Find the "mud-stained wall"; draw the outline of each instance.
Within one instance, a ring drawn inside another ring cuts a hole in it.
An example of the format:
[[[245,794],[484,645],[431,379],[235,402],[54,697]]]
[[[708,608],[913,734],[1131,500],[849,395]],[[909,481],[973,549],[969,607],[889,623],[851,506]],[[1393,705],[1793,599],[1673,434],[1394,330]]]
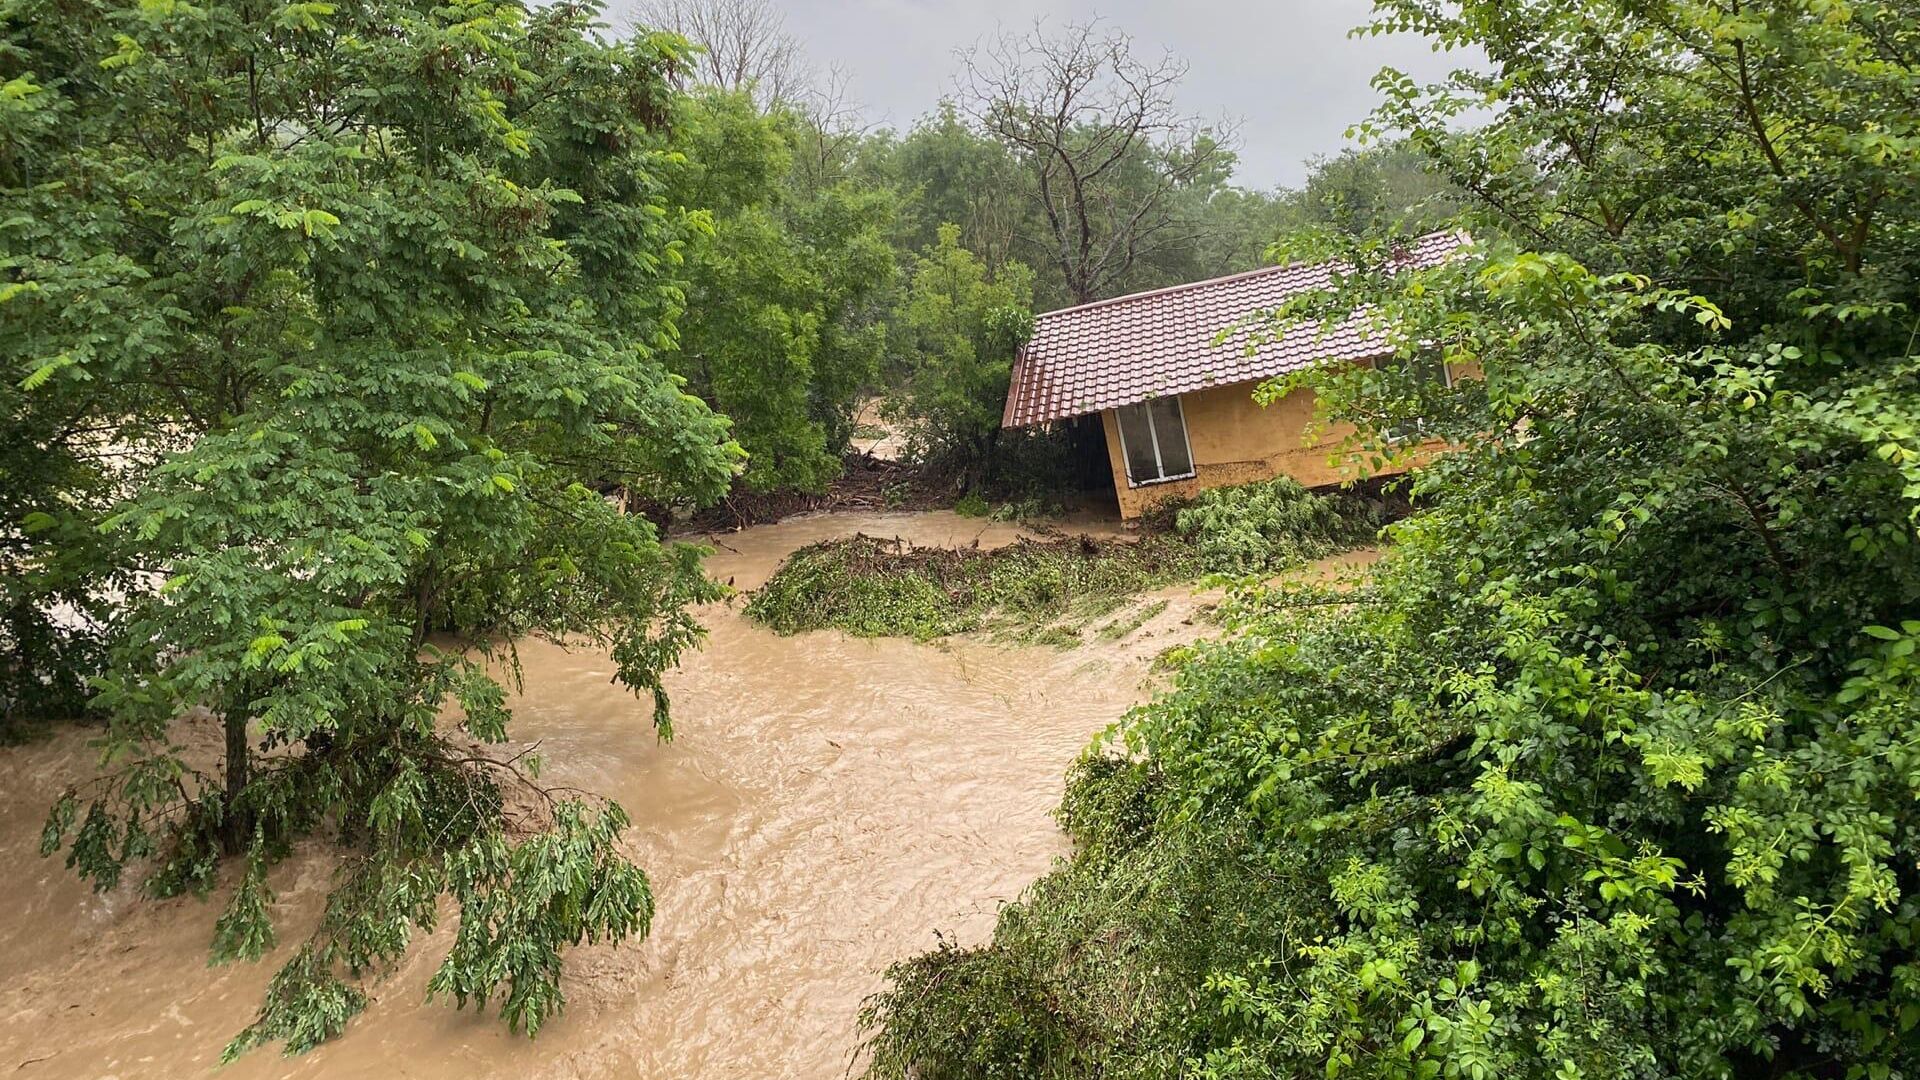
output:
[[[1315,396],[1311,389],[1301,388],[1262,408],[1252,399],[1256,381],[1204,389],[1180,396],[1194,463],[1194,477],[1135,486],[1128,481],[1115,410],[1101,413],[1115,489],[1123,519],[1135,519],[1161,500],[1193,496],[1202,490],[1287,475],[1308,487],[1331,485],[1363,475],[1362,455],[1335,449],[1354,430],[1350,424],[1321,425],[1311,443],[1306,438],[1314,416]],[[1374,468],[1375,475],[1404,471],[1411,461],[1396,468]],[[1470,373],[1455,370],[1454,378],[1470,377]]]

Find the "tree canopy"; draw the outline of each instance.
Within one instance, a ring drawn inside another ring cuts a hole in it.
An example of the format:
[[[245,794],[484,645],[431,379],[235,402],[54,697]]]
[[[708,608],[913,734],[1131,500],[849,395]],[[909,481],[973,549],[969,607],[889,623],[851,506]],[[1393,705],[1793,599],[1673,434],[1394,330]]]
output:
[[[1136,263],[1152,251],[1190,240],[1198,221],[1184,213],[1179,194],[1190,188],[1222,186],[1231,170],[1230,133],[1180,112],[1172,94],[1186,71],[1185,63],[1169,55],[1156,60],[1140,56],[1128,34],[1095,22],[1067,25],[1054,33],[1039,25],[1025,35],[1004,34],[966,52],[961,102],[980,129],[1002,144],[1019,164],[1042,227],[1027,237],[1035,258],[1057,270],[1071,304],[1085,303],[1121,292]]]
[[[806,120],[787,109],[760,112],[744,93],[702,92],[689,104],[675,132],[675,146],[686,158],[673,197],[711,225],[690,247],[688,306],[670,362],[704,400],[729,417],[749,460],[740,482],[748,491],[821,489],[839,475],[855,404],[877,382],[885,340],[883,306],[897,267],[887,237],[894,201],[887,189],[844,182],[817,187],[796,177],[792,159],[807,146]]]
[[[113,587],[92,705],[104,716],[107,772],[54,807],[43,844],[103,889],[138,867],[151,893],[209,892],[224,854],[243,857],[244,875],[213,930],[214,960],[257,959],[278,937],[266,871],[303,834],[336,833],[347,857],[318,927],[275,977],[258,1017],[228,1052],[274,1039],[297,1051],[337,1033],[365,1000],[358,980],[396,960],[451,896],[460,926],[430,989],[461,1004],[497,1002],[508,1023],[532,1033],[560,1006],[559,958],[569,944],[644,934],[652,911],[645,876],[618,851],[620,808],[540,788],[507,753],[513,639],[529,632],[589,640],[611,650],[622,682],[654,700],[658,728],[669,731],[660,674],[699,634],[686,606],[717,595],[692,550],[667,543],[608,496],[623,492],[666,503],[711,500],[727,488],[740,457],[725,424],[661,362],[684,302],[683,256],[699,222],[665,198],[678,39],[645,34],[613,43],[598,36],[591,4],[462,3],[23,3],[0,22],[0,182],[9,211],[0,228],[0,347],[8,368],[9,438],[34,445],[36,482],[9,492],[9,561],[33,567],[27,601]]]
[[[1032,332],[1032,274],[1023,264],[1009,263],[993,276],[979,259],[960,245],[960,227],[949,224],[940,229],[937,243],[923,252],[914,264],[909,290],[898,317],[907,369],[900,392],[887,405],[908,432],[909,448],[920,460],[969,474],[976,482],[1001,432],[1000,423],[1014,356]]]

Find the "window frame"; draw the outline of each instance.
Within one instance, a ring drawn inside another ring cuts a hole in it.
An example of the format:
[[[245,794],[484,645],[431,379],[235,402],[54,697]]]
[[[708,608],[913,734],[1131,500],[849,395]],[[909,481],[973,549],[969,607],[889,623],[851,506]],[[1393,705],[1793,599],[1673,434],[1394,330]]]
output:
[[[1181,395],[1176,394],[1164,399],[1172,401],[1179,417],[1181,438],[1189,467],[1186,472],[1170,475],[1162,474],[1150,479],[1135,480],[1132,474],[1130,453],[1121,416],[1125,410],[1135,408],[1141,409],[1146,419],[1149,436],[1152,441],[1153,459],[1157,471],[1165,468],[1160,435],[1153,417],[1152,405],[1161,398],[1154,398],[1114,408],[1114,424],[1121,451],[1121,467],[1129,488],[1139,488],[1194,478],[1197,474],[1197,464],[1193,455]]]
[[[1424,442],[1430,437],[1425,434],[1426,424],[1424,416],[1411,419],[1406,424],[1380,432],[1390,446]],[[1455,385],[1455,379],[1443,352],[1436,350],[1426,351],[1439,373],[1439,378],[1429,380],[1441,383],[1443,391],[1451,391]],[[1417,363],[1423,358],[1417,355],[1413,361]]]

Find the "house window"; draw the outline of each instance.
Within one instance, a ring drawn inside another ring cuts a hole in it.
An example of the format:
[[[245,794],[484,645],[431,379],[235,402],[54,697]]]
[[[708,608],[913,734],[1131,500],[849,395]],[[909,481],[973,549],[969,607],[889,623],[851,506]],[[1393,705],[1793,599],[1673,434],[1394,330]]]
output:
[[[1441,389],[1451,389],[1454,382],[1451,372],[1441,353],[1435,350],[1424,350],[1408,362],[1416,381],[1416,387],[1423,397],[1435,386]],[[1418,441],[1425,438],[1425,417],[1415,417],[1403,421],[1388,428],[1385,433],[1388,440],[1394,442]]]
[[[1116,415],[1130,484],[1135,486],[1192,477],[1194,470],[1182,409],[1178,397],[1168,397],[1116,409]]]

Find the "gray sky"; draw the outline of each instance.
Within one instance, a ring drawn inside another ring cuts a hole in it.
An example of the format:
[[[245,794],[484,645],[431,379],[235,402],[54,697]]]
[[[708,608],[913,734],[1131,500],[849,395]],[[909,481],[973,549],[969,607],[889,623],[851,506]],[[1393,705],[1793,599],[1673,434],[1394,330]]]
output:
[[[1182,109],[1208,117],[1230,112],[1242,121],[1238,184],[1258,188],[1301,182],[1307,157],[1341,150],[1345,129],[1368,113],[1378,97],[1367,83],[1382,65],[1393,65],[1424,81],[1442,75],[1458,62],[1431,50],[1424,40],[1408,37],[1348,39],[1347,31],[1369,18],[1370,0],[1271,0],[1265,3],[1216,0],[779,0],[788,30],[804,43],[810,62],[822,69],[837,64],[850,78],[849,94],[873,118],[903,129],[951,90],[958,63],[953,51],[1003,27],[1024,32],[1038,16],[1052,24],[1098,16],[1134,36],[1137,50],[1150,57],[1167,48],[1192,64],[1179,92]],[[612,0],[615,21],[628,3]]]

